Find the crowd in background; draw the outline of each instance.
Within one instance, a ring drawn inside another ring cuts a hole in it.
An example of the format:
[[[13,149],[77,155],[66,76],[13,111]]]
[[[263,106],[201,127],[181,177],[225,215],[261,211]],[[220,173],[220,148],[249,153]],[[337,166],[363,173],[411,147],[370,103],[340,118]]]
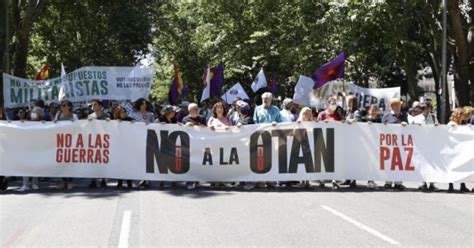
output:
[[[328,121],[344,121],[348,123],[359,122],[411,125],[439,124],[429,102],[413,102],[410,108],[402,108],[403,104],[399,99],[392,99],[389,104],[390,111],[383,112],[373,103],[368,109],[358,106],[358,97],[351,95],[345,97],[343,103],[338,103],[337,98],[331,97],[327,100],[325,109],[318,109],[301,106],[294,104],[292,99],[286,98],[280,101],[276,101],[271,93],[267,92],[251,101],[238,99],[227,105],[224,101],[204,102],[200,104],[184,101],[178,106],[159,103],[152,103],[142,98],[133,102],[127,102],[92,100],[87,106],[75,108],[72,102],[66,100],[59,102],[53,102],[47,105],[39,99],[31,108],[18,108],[6,110],[0,106],[0,120],[27,121],[72,121],[85,119],[112,120],[136,122],[180,124],[187,126],[197,125],[206,126],[213,130],[226,129],[231,126],[237,126],[264,123],[270,123],[274,125],[285,122]],[[210,184],[212,188],[230,187],[240,187],[247,190],[266,187],[271,188],[279,186],[313,188],[311,181],[302,182],[255,182],[224,183],[214,182]],[[455,109],[452,113],[448,125],[457,125],[474,124],[474,108],[468,106]],[[22,185],[19,191],[35,190],[39,188],[38,178],[31,178],[20,178]],[[73,178],[62,178],[57,185],[57,189],[73,189]],[[127,180],[127,188],[139,187],[150,188],[153,182],[147,181],[134,182]],[[344,182],[330,181],[333,188],[338,188],[342,186],[357,187],[357,182],[352,179]],[[405,189],[403,182],[385,182],[383,187],[387,189],[393,188],[399,190]],[[89,188],[99,187],[104,188],[108,187],[107,179],[99,179],[101,185],[97,186],[97,179],[90,179]],[[433,182],[425,182],[418,188],[422,190],[439,190]],[[159,182],[158,187],[178,187],[180,182]],[[0,176],[0,190],[8,189],[8,178]],[[184,182],[186,189],[193,189],[199,186],[199,182]],[[367,187],[373,189],[378,186],[374,181],[368,181]],[[464,192],[470,192],[465,183],[461,183],[460,190]],[[316,181],[317,187],[325,187],[327,182],[321,181]],[[123,188],[123,180],[117,180],[116,188]],[[448,191],[454,191],[454,185],[450,183]]]

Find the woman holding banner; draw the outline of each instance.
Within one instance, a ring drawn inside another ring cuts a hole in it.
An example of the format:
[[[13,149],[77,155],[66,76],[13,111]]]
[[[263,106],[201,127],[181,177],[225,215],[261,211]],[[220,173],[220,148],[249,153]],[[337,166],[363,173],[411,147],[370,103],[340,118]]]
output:
[[[143,122],[147,124],[151,123],[153,122],[155,118],[153,113],[148,111],[149,110],[151,105],[150,104],[147,100],[143,98],[139,98],[135,103],[134,106],[134,110],[135,112],[131,114],[131,116],[135,121],[139,122]],[[143,180],[139,182],[139,186],[142,187],[147,188],[151,188],[151,182],[147,180]]]
[[[313,116],[311,108],[307,107],[303,107],[301,110],[297,119],[297,123],[305,122],[309,122],[313,121]],[[302,183],[301,181],[301,186],[303,186],[307,189],[311,189],[311,185],[309,181],[303,181]]]
[[[60,105],[60,112],[58,113],[53,121],[55,122],[60,121],[74,121],[78,120],[78,119],[77,115],[73,113],[73,104],[68,100],[63,100]],[[59,183],[56,188],[59,189],[72,189],[73,187],[72,178],[62,178],[62,182]]]
[[[318,114],[316,121],[326,121],[324,122],[333,121],[342,121],[342,116],[335,110],[338,108],[337,101],[336,97],[332,96],[330,97],[329,97],[326,103],[326,110],[323,111]],[[339,185],[333,179],[332,184],[333,188],[339,188]],[[323,188],[325,187],[324,181],[318,181],[320,187]]]
[[[214,131],[217,130],[227,130],[231,125],[232,127],[232,123],[230,120],[227,116],[227,110],[226,106],[223,102],[219,101],[220,102],[215,103],[212,108],[212,118],[211,116],[207,124],[207,125],[210,129]],[[211,182],[211,188],[222,188],[226,186],[224,183],[220,182]]]

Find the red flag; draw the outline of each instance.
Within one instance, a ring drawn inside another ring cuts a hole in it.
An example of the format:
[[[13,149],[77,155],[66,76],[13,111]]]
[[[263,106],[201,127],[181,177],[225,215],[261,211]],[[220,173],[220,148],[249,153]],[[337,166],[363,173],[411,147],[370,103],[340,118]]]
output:
[[[36,80],[44,80],[48,78],[49,78],[49,64],[45,64],[36,76],[35,79]]]

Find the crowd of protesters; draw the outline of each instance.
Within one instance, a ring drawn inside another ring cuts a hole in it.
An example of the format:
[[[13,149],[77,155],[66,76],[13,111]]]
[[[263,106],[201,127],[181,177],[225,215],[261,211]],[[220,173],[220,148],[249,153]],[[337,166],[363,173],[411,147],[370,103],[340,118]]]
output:
[[[37,101],[31,108],[19,108],[6,110],[0,106],[0,120],[17,121],[72,121],[84,119],[111,120],[136,122],[178,124],[189,126],[206,126],[213,130],[224,130],[232,126],[238,126],[263,123],[270,123],[274,126],[281,122],[336,121],[343,121],[349,123],[358,122],[412,125],[439,124],[429,102],[414,102],[410,108],[403,112],[401,99],[392,99],[389,104],[390,110],[382,113],[374,103],[367,109],[358,106],[358,98],[352,95],[345,97],[343,102],[338,103],[337,97],[331,97],[327,100],[325,109],[316,109],[297,105],[293,103],[292,99],[286,98],[278,103],[271,93],[267,92],[251,101],[238,99],[229,105],[222,101],[201,103],[200,105],[184,101],[178,106],[157,103],[153,104],[142,98],[134,102],[125,102],[93,100],[85,107],[75,108],[70,101],[66,100],[59,103],[53,102],[46,106],[43,101]],[[313,188],[311,181],[293,182],[247,182],[227,184],[219,182],[211,182],[211,187],[217,188],[228,187],[240,187],[247,190],[254,188],[271,188],[279,186]],[[474,124],[474,107],[460,107],[453,111],[448,125],[459,125]],[[18,191],[39,190],[38,178],[23,177],[18,179],[22,181],[22,186]],[[74,188],[72,178],[62,178],[57,185],[57,189],[70,189]],[[331,181],[332,187],[337,188],[344,186],[355,188],[358,183],[354,180],[347,180],[343,182]],[[151,181],[142,181],[135,183],[127,179],[127,188],[140,187],[149,188],[153,185]],[[406,189],[402,182],[385,182],[383,187],[387,189],[393,188],[399,190]],[[425,182],[418,189],[426,191],[433,191],[438,190],[434,182]],[[179,182],[159,182],[158,187],[179,187]],[[8,186],[8,178],[0,176],[0,190],[6,190]],[[199,187],[199,182],[185,182],[185,188],[192,189]],[[90,179],[89,187],[94,188],[98,187],[96,179]],[[99,179],[101,188],[108,187],[107,179]],[[374,190],[378,185],[373,181],[369,181],[367,187]],[[117,178],[116,188],[123,188],[123,180]],[[471,191],[461,182],[460,191],[465,192]],[[325,187],[325,181],[315,181],[319,187]],[[454,191],[454,186],[451,182],[448,191]]]

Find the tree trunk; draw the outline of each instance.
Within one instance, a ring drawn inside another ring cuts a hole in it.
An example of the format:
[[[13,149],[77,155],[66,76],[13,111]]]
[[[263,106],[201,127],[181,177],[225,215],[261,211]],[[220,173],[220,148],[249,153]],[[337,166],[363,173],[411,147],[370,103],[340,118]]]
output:
[[[463,27],[459,5],[459,0],[448,0],[448,10],[454,35],[455,42],[456,46],[455,55],[454,57],[456,66],[454,72],[455,81],[454,79],[456,93],[458,101],[460,106],[467,106],[472,104],[470,96],[470,91],[471,93],[473,85],[469,85],[469,51],[468,47],[467,38]],[[474,82],[472,79],[471,77],[471,82]]]
[[[20,29],[17,33],[16,37],[17,41],[15,48],[15,53],[14,64],[15,68],[14,71],[14,75],[18,77],[26,78],[27,60],[28,51],[30,40],[30,32],[26,33],[19,33],[25,31]]]
[[[417,82],[418,81],[416,76],[417,74],[416,66],[415,61],[412,54],[408,49],[409,48],[405,48],[404,51],[404,64],[407,82],[407,90],[409,97],[411,101],[415,101],[418,99],[419,93],[419,88]]]
[[[29,49],[31,31],[34,23],[45,8],[45,4],[46,0],[37,0],[21,1],[15,0],[12,5],[14,20],[13,19],[15,41],[14,48],[14,56],[13,61],[14,71],[14,75],[20,77],[26,78],[27,60]]]

